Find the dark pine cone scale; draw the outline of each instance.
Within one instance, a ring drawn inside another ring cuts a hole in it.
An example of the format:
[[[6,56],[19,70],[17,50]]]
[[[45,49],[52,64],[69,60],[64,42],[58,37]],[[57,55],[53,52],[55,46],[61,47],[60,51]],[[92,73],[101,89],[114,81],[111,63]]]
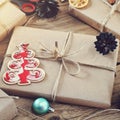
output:
[[[36,12],[38,17],[43,18],[50,18],[56,16],[59,10],[58,8],[59,6],[57,1],[53,0],[41,0],[37,3]]]
[[[117,45],[116,37],[111,34],[113,33],[103,32],[101,33],[99,34],[101,35],[96,36],[97,41],[93,42],[95,43],[95,47],[97,51],[100,51],[98,52],[104,55],[108,54],[110,51],[114,51],[116,49]]]

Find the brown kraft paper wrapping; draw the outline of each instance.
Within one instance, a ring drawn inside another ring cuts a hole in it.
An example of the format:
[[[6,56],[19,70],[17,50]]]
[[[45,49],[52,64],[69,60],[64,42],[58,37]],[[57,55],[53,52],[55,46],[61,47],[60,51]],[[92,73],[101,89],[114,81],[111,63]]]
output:
[[[102,23],[106,17],[106,16],[110,14],[111,8],[112,7],[110,7],[101,0],[90,0],[89,4],[85,8],[79,9],[75,8],[70,5],[69,6],[69,15],[70,13],[73,17],[74,16],[88,24],[96,29],[100,31],[102,27]],[[119,12],[117,11],[115,11],[106,23],[104,29],[104,31],[111,32],[116,35],[116,38],[117,36],[120,40],[120,21],[119,23],[120,19],[120,9],[119,11]]]
[[[16,6],[9,2],[7,2],[1,5],[0,6],[0,41],[4,39],[15,26],[24,24],[26,21],[26,17],[24,13],[20,10]]]
[[[105,108],[110,106],[111,102],[112,90],[113,90],[114,78],[116,66],[118,50],[118,48],[113,52],[107,55],[102,55],[97,52],[94,45],[94,41],[96,41],[96,37],[91,35],[77,34],[73,34],[73,38],[71,41],[71,45],[70,43],[68,54],[78,50],[81,51],[76,54],[74,54],[70,56],[68,56],[68,58],[79,63],[81,70],[78,77],[73,76],[67,73],[63,67],[62,71],[62,75],[61,73],[57,94],[56,97],[56,101],[81,105],[91,106]],[[36,57],[40,55],[40,49],[41,47],[40,42],[45,45],[49,49],[54,50],[55,46],[55,41],[58,41],[59,50],[61,51],[65,44],[66,38],[68,34],[67,32],[63,32],[47,30],[33,28],[27,27],[17,27],[14,32],[10,41],[6,54],[12,54],[16,49],[17,51],[16,46],[20,44],[21,43],[29,43],[29,49],[33,49],[36,53]],[[1,74],[0,87],[10,93],[18,95],[33,97],[40,96],[45,97],[51,100],[51,96],[52,90],[58,75],[61,63],[59,61],[55,61],[47,60],[40,59],[41,64],[40,67],[44,69],[46,73],[46,77],[45,78],[42,82],[36,83],[31,83],[33,84],[27,86],[9,85],[5,84],[2,80],[2,76],[7,69],[7,65],[8,61],[12,58],[8,57],[5,57],[1,70]],[[72,68],[74,71],[73,67]]]
[[[11,98],[1,90],[0,91],[0,105],[1,103],[0,108],[0,120],[10,120],[16,116],[17,115],[17,111],[16,106],[13,99]]]

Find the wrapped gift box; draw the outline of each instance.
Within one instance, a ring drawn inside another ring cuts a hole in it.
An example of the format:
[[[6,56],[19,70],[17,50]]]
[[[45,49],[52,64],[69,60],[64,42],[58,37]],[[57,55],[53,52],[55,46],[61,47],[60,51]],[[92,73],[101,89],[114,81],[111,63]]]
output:
[[[85,7],[81,9],[78,9],[70,5],[69,6],[69,15],[70,13],[73,17],[74,16],[88,24],[98,30],[101,31],[101,29],[103,25],[102,25],[106,18],[108,17],[108,19],[108,20],[105,25],[104,30],[104,31],[111,32],[116,35],[116,38],[117,36],[120,40],[120,15],[119,11],[120,12],[119,8],[120,10],[120,4],[118,7],[118,11],[114,11],[116,12],[112,14],[110,18],[107,16],[109,16],[110,13],[112,9],[111,7],[103,2],[103,0],[90,0],[88,6]]]
[[[105,108],[110,106],[111,102],[112,90],[113,90],[114,78],[116,67],[117,58],[118,52],[118,46],[117,49],[113,52],[112,52],[107,55],[102,55],[97,52],[95,48],[94,41],[96,41],[96,37],[91,35],[77,34],[73,34],[73,38],[71,38],[71,42],[67,43],[68,45],[69,43],[69,50],[67,47],[68,54],[71,54],[66,58],[76,62],[78,62],[81,70],[79,74],[79,76],[73,76],[67,73],[65,69],[63,67],[62,71],[55,100],[60,102],[69,103],[80,105],[92,106],[97,107]],[[59,48],[60,52],[64,46],[65,46],[68,33],[66,32],[55,31],[39,29],[27,27],[17,27],[14,32],[11,39],[5,56],[10,55],[15,51],[18,49],[15,47],[21,43],[28,43],[30,44],[29,49],[35,50],[36,56],[40,56],[40,49],[42,48],[41,43],[49,49],[53,50],[54,52],[55,46],[55,41],[59,42],[58,43]],[[40,67],[44,69],[46,73],[46,75],[45,79],[41,82],[37,83],[33,83],[29,85],[25,86],[13,85],[8,85],[3,82],[2,77],[5,72],[8,68],[7,69],[7,64],[11,59],[11,57],[5,57],[1,70],[1,74],[0,87],[1,88],[10,93],[13,94],[24,96],[33,97],[40,96],[45,97],[51,100],[52,91],[59,73],[60,71],[61,62],[57,61],[54,61],[46,59],[40,59],[41,64]],[[73,65],[71,70],[75,71],[74,67]],[[72,54],[76,51],[78,51],[79,50],[80,51],[75,53],[77,54]],[[69,70],[71,68],[70,64],[69,66]]]
[[[0,108],[0,120],[11,120],[13,118],[17,115],[17,111],[16,106],[13,99],[1,90],[0,91],[0,105],[1,103]]]
[[[0,9],[0,41],[4,39],[15,26],[24,24],[26,20],[26,16],[21,10],[11,3],[6,1],[6,2],[2,4],[1,2]]]

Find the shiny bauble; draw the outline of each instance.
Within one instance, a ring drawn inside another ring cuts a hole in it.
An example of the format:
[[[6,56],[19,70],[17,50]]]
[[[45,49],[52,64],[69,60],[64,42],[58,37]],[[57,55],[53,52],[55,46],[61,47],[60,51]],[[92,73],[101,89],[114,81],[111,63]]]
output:
[[[33,102],[32,107],[32,109],[35,114],[46,114],[49,110],[50,106],[48,101],[44,98],[38,98]]]

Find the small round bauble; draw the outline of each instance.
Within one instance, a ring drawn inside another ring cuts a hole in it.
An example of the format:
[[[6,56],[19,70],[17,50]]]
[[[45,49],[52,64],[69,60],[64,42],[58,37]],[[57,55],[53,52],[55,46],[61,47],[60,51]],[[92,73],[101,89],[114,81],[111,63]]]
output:
[[[33,102],[32,107],[32,109],[35,114],[46,114],[49,110],[50,106],[48,101],[44,98],[38,98]]]

